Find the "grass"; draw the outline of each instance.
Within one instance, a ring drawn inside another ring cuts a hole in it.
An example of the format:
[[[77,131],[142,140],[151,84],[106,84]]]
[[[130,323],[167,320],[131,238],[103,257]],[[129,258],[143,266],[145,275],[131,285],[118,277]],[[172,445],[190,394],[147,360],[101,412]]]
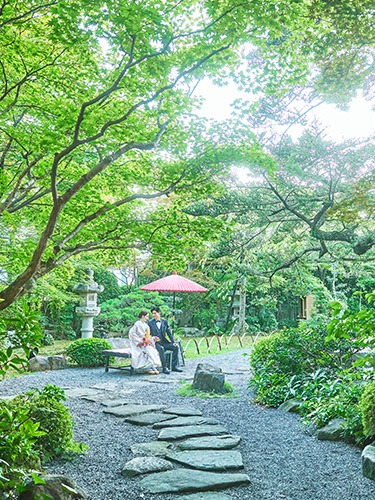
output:
[[[239,342],[237,337],[233,337],[230,342],[229,346],[226,349],[225,344],[228,339],[224,338],[222,343],[221,350],[218,350],[218,343],[217,339],[214,339],[211,346],[210,352],[207,352],[207,345],[205,341],[202,341],[199,348],[199,355],[196,351],[196,345],[194,342],[190,342],[186,351],[186,346],[192,338],[184,338],[180,339],[185,353],[184,355],[186,359],[193,359],[208,356],[222,354],[235,351],[241,349],[245,348],[249,348],[253,346],[253,341],[254,337],[249,335],[245,337],[242,341],[243,347],[237,345]],[[193,337],[199,346],[199,344],[203,337]],[[209,343],[213,337],[209,337]]]
[[[224,388],[226,389],[226,393],[208,392],[192,389],[192,383],[188,383],[177,389],[176,394],[181,396],[185,396],[203,398],[237,398],[238,394],[234,392],[233,386],[227,382],[224,382]]]
[[[242,341],[243,347],[238,346],[238,338],[233,337],[227,349],[225,345],[227,338],[223,338],[222,349],[218,351],[218,343],[217,339],[214,339],[211,346],[210,352],[207,352],[207,345],[204,339],[201,343],[199,349],[199,355],[196,351],[196,346],[195,342],[190,342],[184,356],[187,359],[193,359],[208,356],[222,354],[235,351],[239,349],[252,347],[254,337],[250,336],[246,336]],[[55,340],[54,345],[44,346],[39,349],[39,355],[47,356],[64,354],[65,350],[73,341],[68,340]],[[4,378],[12,378],[21,376],[30,373],[28,372],[24,372],[20,373],[13,369],[9,369]],[[126,366],[130,364],[126,359],[117,360],[117,366]],[[185,338],[180,339],[184,350],[188,343],[192,338],[185,337]],[[194,339],[198,345],[204,337],[194,337]],[[209,337],[209,343],[213,337]]]

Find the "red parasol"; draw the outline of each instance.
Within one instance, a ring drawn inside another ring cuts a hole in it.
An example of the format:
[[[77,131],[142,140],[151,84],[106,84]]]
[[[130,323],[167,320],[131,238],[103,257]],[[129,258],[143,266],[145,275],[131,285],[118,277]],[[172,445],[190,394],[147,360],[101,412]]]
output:
[[[200,285],[188,279],[178,275],[175,270],[172,275],[166,277],[153,282],[146,285],[140,288],[140,290],[149,291],[168,291],[173,292],[173,310],[172,327],[172,331],[174,331],[175,309],[175,292],[205,292],[209,290]]]

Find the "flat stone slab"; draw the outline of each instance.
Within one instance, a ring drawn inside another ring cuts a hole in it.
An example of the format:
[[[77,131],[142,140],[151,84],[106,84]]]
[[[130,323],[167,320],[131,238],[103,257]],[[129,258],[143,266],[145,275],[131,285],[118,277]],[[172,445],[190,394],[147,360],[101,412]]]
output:
[[[162,441],[151,441],[153,442],[141,443],[137,443],[131,446],[132,453],[136,454],[155,456],[159,456],[164,457],[172,451],[173,445],[170,443]]]
[[[165,413],[173,414],[181,416],[201,416],[202,412],[192,407],[182,406],[173,406],[175,407],[171,407],[164,410]]]
[[[167,454],[166,459],[179,464],[196,469],[208,471],[213,471],[217,472],[221,471],[238,470],[244,467],[241,453],[237,451],[219,450],[190,450]]]
[[[162,429],[158,437],[158,440],[166,440],[166,441],[182,439],[190,437],[196,437],[201,436],[227,434],[227,429],[220,425],[192,425],[190,426],[174,427]]]
[[[179,417],[175,418],[171,421],[166,421],[153,424],[153,428],[160,429],[158,428],[173,427],[191,425],[215,425],[219,424],[219,421],[215,419],[207,417],[195,416],[190,416],[186,417]]]
[[[109,414],[119,417],[129,417],[133,415],[145,413],[154,411],[158,411],[163,410],[164,406],[162,405],[123,405],[125,406],[120,406],[113,408],[107,408],[102,412]]]
[[[193,492],[209,490],[223,489],[244,484],[250,483],[249,477],[245,474],[236,473],[232,474],[219,473],[194,470],[194,472],[190,469],[174,469],[176,470],[152,474],[142,479],[139,484],[144,488],[153,493],[188,492]]]
[[[198,493],[190,495],[179,496],[177,500],[231,500],[232,498],[233,497],[227,495],[227,494],[216,492],[200,492],[202,493]]]
[[[66,397],[72,397],[81,398],[84,396],[93,396],[100,395],[103,393],[102,392],[96,389],[88,388],[71,388],[64,391]]]
[[[219,435],[217,436],[209,436],[197,437],[191,438],[181,442],[176,443],[177,448],[181,450],[212,449],[230,449],[234,448],[239,444],[241,440],[241,436],[229,435]]]
[[[131,405],[142,405],[142,401],[141,400],[137,400],[126,398],[118,398],[116,399],[106,399],[101,401],[101,405],[111,408],[118,407],[116,406]]]
[[[180,381],[176,379],[171,379],[168,374],[168,376],[161,373],[160,372],[160,376],[165,376],[165,378],[161,378],[153,379],[149,381],[152,384],[162,384],[167,385],[172,384],[170,383],[176,384]]]
[[[84,395],[80,397],[80,399],[85,400],[92,402],[100,402],[104,400],[119,398],[117,394],[112,396],[110,394],[101,392],[103,393],[91,395]]]
[[[126,463],[122,470],[121,474],[126,477],[133,477],[141,474],[145,474],[155,472],[160,472],[175,469],[172,463],[162,458],[154,457],[137,457]]]
[[[172,420],[176,420],[177,417],[174,415],[170,415],[163,413],[146,413],[144,414],[137,415],[130,417],[126,418],[125,421],[134,425],[145,426],[154,424],[165,421]]]
[[[97,389],[108,391],[107,394],[109,398],[110,396],[108,393],[115,393],[117,397],[120,396],[131,393],[135,392],[135,390],[121,387],[120,391],[119,388],[118,384],[112,383],[103,383],[92,386],[92,388]]]

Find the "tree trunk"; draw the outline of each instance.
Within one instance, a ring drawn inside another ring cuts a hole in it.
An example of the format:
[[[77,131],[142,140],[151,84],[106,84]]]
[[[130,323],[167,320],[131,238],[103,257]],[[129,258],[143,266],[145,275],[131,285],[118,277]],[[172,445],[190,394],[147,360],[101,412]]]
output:
[[[246,276],[243,276],[241,280],[240,289],[240,294],[239,315],[238,332],[241,336],[246,331],[247,327],[245,320],[246,308]]]

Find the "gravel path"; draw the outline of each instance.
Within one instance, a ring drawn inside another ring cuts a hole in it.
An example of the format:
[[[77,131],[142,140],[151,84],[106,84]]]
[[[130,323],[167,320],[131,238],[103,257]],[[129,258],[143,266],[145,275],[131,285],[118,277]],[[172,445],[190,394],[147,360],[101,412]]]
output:
[[[242,441],[236,449],[242,452],[245,469],[251,480],[251,485],[225,490],[233,499],[275,500],[282,498],[288,500],[363,500],[375,497],[375,483],[363,477],[361,473],[361,450],[343,443],[322,442],[308,435],[301,429],[298,415],[259,407],[251,402],[251,392],[247,389],[248,377],[248,358],[242,355],[245,351],[237,352],[188,361],[183,374],[131,377],[124,373],[113,370],[106,374],[103,369],[73,369],[45,372],[5,380],[0,383],[0,396],[13,395],[33,387],[41,387],[48,383],[64,387],[86,387],[101,386],[114,390],[128,392],[130,397],[140,399],[145,403],[179,404],[193,406],[201,410],[204,416],[209,416],[219,419],[227,428],[230,433],[242,436]],[[87,454],[71,462],[55,461],[47,466],[48,471],[66,474],[72,477],[88,492],[90,500],[177,500],[180,496],[171,494],[153,495],[139,488],[139,479],[125,479],[120,474],[122,465],[134,457],[129,448],[134,443],[156,440],[158,432],[150,428],[133,426],[116,417],[104,414],[99,404],[70,397],[67,402],[76,425],[74,429],[75,439],[90,445]],[[241,396],[236,399],[204,399],[176,396],[175,391],[179,381],[192,379],[198,361],[211,362],[224,370],[227,379]]]

